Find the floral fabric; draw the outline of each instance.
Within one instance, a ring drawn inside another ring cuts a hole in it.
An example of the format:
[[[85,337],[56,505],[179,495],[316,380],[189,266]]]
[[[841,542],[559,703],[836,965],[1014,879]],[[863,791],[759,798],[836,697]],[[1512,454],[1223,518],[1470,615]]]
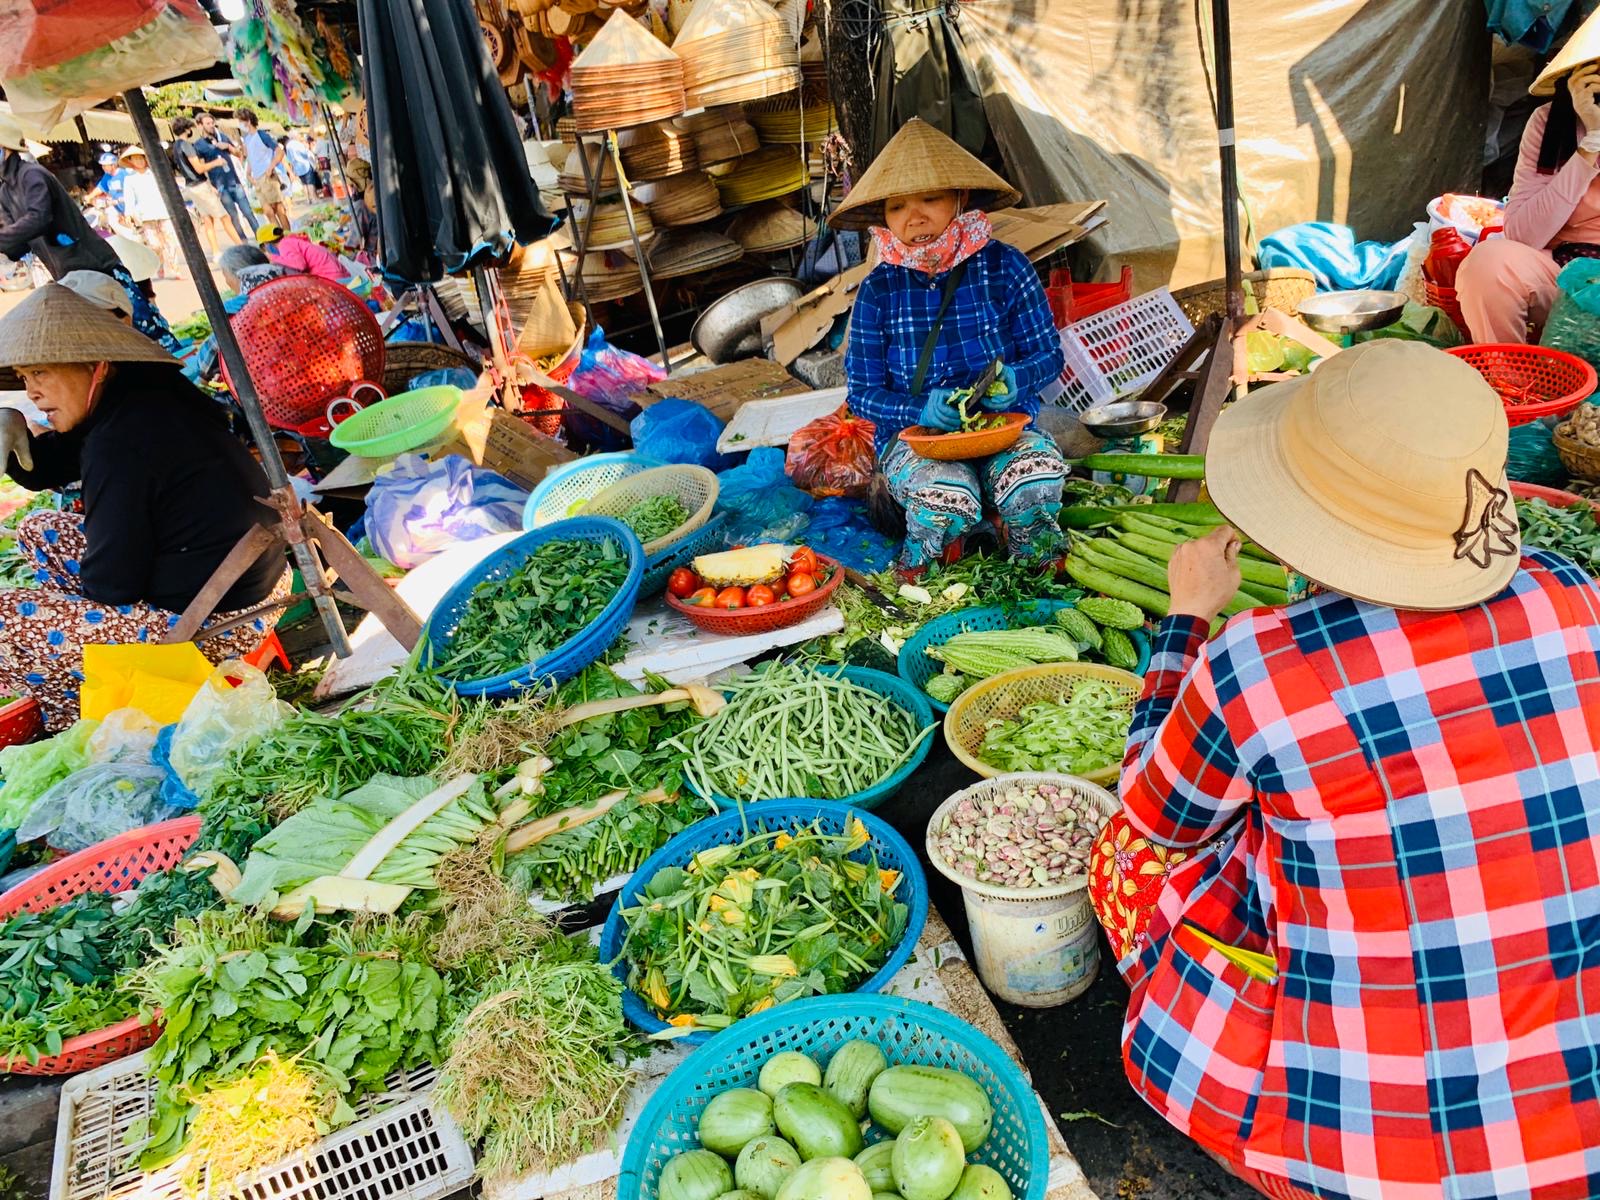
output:
[[[915,270],[930,275],[942,274],[982,249],[992,237],[992,226],[986,214],[980,211],[960,213],[939,237],[930,242],[919,245],[907,245],[885,228],[873,227],[871,231],[881,261]]]

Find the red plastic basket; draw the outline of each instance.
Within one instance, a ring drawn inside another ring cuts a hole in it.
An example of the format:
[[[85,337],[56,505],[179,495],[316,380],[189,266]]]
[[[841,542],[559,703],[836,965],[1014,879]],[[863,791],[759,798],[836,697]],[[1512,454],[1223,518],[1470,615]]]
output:
[[[293,275],[270,281],[254,290],[245,306],[230,320],[269,423],[278,428],[298,430],[312,422],[325,422],[328,401],[349,394],[358,383],[380,381],[384,378],[385,346],[378,323],[366,305],[346,287],[313,276]]]
[[[1050,283],[1046,290],[1055,325],[1062,328],[1092,315],[1128,301],[1132,298],[1133,273],[1131,266],[1123,266],[1119,281],[1115,283],[1074,283],[1069,269],[1057,268],[1051,272]]]
[[[150,874],[176,866],[199,835],[201,817],[189,815],[124,833],[57,861],[0,896],[0,919],[22,911],[43,912],[90,891],[113,894],[128,890]],[[136,1015],[116,1024],[66,1040],[60,1053],[30,1064],[26,1059],[0,1063],[0,1072],[24,1075],[64,1075],[100,1066],[137,1052],[154,1043],[160,1033],[159,1021],[144,1025]]]
[[[1466,341],[1471,342],[1472,335],[1465,321],[1455,288],[1443,287],[1424,280],[1425,297],[1429,306],[1438,308],[1445,312],[1450,318]]]
[[[669,593],[664,596],[669,606],[688,617],[691,622],[711,633],[727,636],[742,636],[769,632],[794,625],[820,611],[829,601],[843,580],[844,572],[835,560],[818,554],[819,566],[827,568],[831,573],[828,579],[813,592],[801,598],[788,600],[768,605],[738,609],[719,609],[689,605]]]
[[[1520,499],[1539,499],[1556,508],[1569,508],[1584,505],[1594,506],[1594,502],[1584,497],[1568,491],[1514,481],[1510,482],[1510,491],[1514,497]]]
[[[1545,417],[1560,416],[1572,410],[1596,391],[1598,374],[1591,365],[1575,355],[1543,346],[1489,343],[1450,348],[1446,352],[1472,365],[1502,397],[1509,424],[1516,427]]]
[[[42,711],[36,699],[30,696],[14,700],[0,708],[0,747],[25,744],[34,741],[44,732]]]

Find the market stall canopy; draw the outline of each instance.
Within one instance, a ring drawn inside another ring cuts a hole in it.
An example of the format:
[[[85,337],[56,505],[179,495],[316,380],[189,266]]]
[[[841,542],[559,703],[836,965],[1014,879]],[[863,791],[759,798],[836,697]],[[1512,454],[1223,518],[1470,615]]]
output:
[[[476,15],[468,0],[361,0],[359,11],[373,163],[378,186],[378,214],[383,270],[410,283],[435,280],[548,235],[555,223],[544,208],[529,172],[515,118],[483,43]]]
[[[1263,232],[1310,219],[1350,224],[1362,238],[1402,237],[1435,195],[1454,190],[1474,191],[1480,173],[1490,51],[1480,6],[1423,0],[1332,0],[1314,5],[1233,0],[1235,118],[1241,188],[1255,227]],[[1209,40],[1190,5],[1168,5],[1145,19],[1130,22],[1120,0],[995,0],[962,8],[962,31],[980,80],[990,126],[1006,160],[1004,173],[1032,205],[1097,195],[1109,200],[1115,223],[1092,243],[1103,260],[1102,275],[1130,263],[1136,271],[1136,292],[1222,276],[1221,205],[1210,66],[1199,50]]]
[[[88,141],[128,144],[138,141],[131,117],[120,111],[95,108],[86,110],[77,117],[63,120],[48,129],[43,134],[29,133],[36,141],[50,144],[85,143],[85,132]],[[16,120],[9,103],[0,100],[0,122]],[[163,139],[171,139],[170,122],[158,118],[156,125]],[[83,122],[83,131],[79,129],[78,120]]]

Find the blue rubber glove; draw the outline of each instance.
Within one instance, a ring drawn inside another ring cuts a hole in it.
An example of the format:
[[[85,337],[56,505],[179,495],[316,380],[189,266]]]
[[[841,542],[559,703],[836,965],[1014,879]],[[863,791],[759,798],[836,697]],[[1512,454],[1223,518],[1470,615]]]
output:
[[[985,410],[993,412],[1006,412],[1012,410],[1019,401],[1015,373],[1011,366],[1005,364],[998,373],[995,382],[1005,387],[1004,391],[980,398],[980,406]]]
[[[960,428],[960,415],[958,409],[952,400],[954,393],[952,389],[931,389],[918,423],[927,428],[945,432],[954,432]]]

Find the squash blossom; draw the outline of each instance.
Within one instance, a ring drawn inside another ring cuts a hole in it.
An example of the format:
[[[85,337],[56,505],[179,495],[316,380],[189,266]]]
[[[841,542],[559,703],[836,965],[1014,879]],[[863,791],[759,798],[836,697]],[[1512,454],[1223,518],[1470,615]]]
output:
[[[855,850],[866,844],[869,839],[868,833],[866,828],[859,818],[851,818],[848,824],[849,840],[847,844],[847,852]]]
[[[788,954],[755,956],[748,960],[747,966],[755,974],[778,977],[793,977],[798,975],[798,968]]]
[[[784,849],[792,843],[793,839],[787,832],[780,832],[775,836],[773,846],[774,850],[780,851]]]
[[[670,994],[665,984],[663,972],[658,968],[652,968],[646,975],[646,993],[651,1002],[659,1009],[666,1009],[671,1003]]]

